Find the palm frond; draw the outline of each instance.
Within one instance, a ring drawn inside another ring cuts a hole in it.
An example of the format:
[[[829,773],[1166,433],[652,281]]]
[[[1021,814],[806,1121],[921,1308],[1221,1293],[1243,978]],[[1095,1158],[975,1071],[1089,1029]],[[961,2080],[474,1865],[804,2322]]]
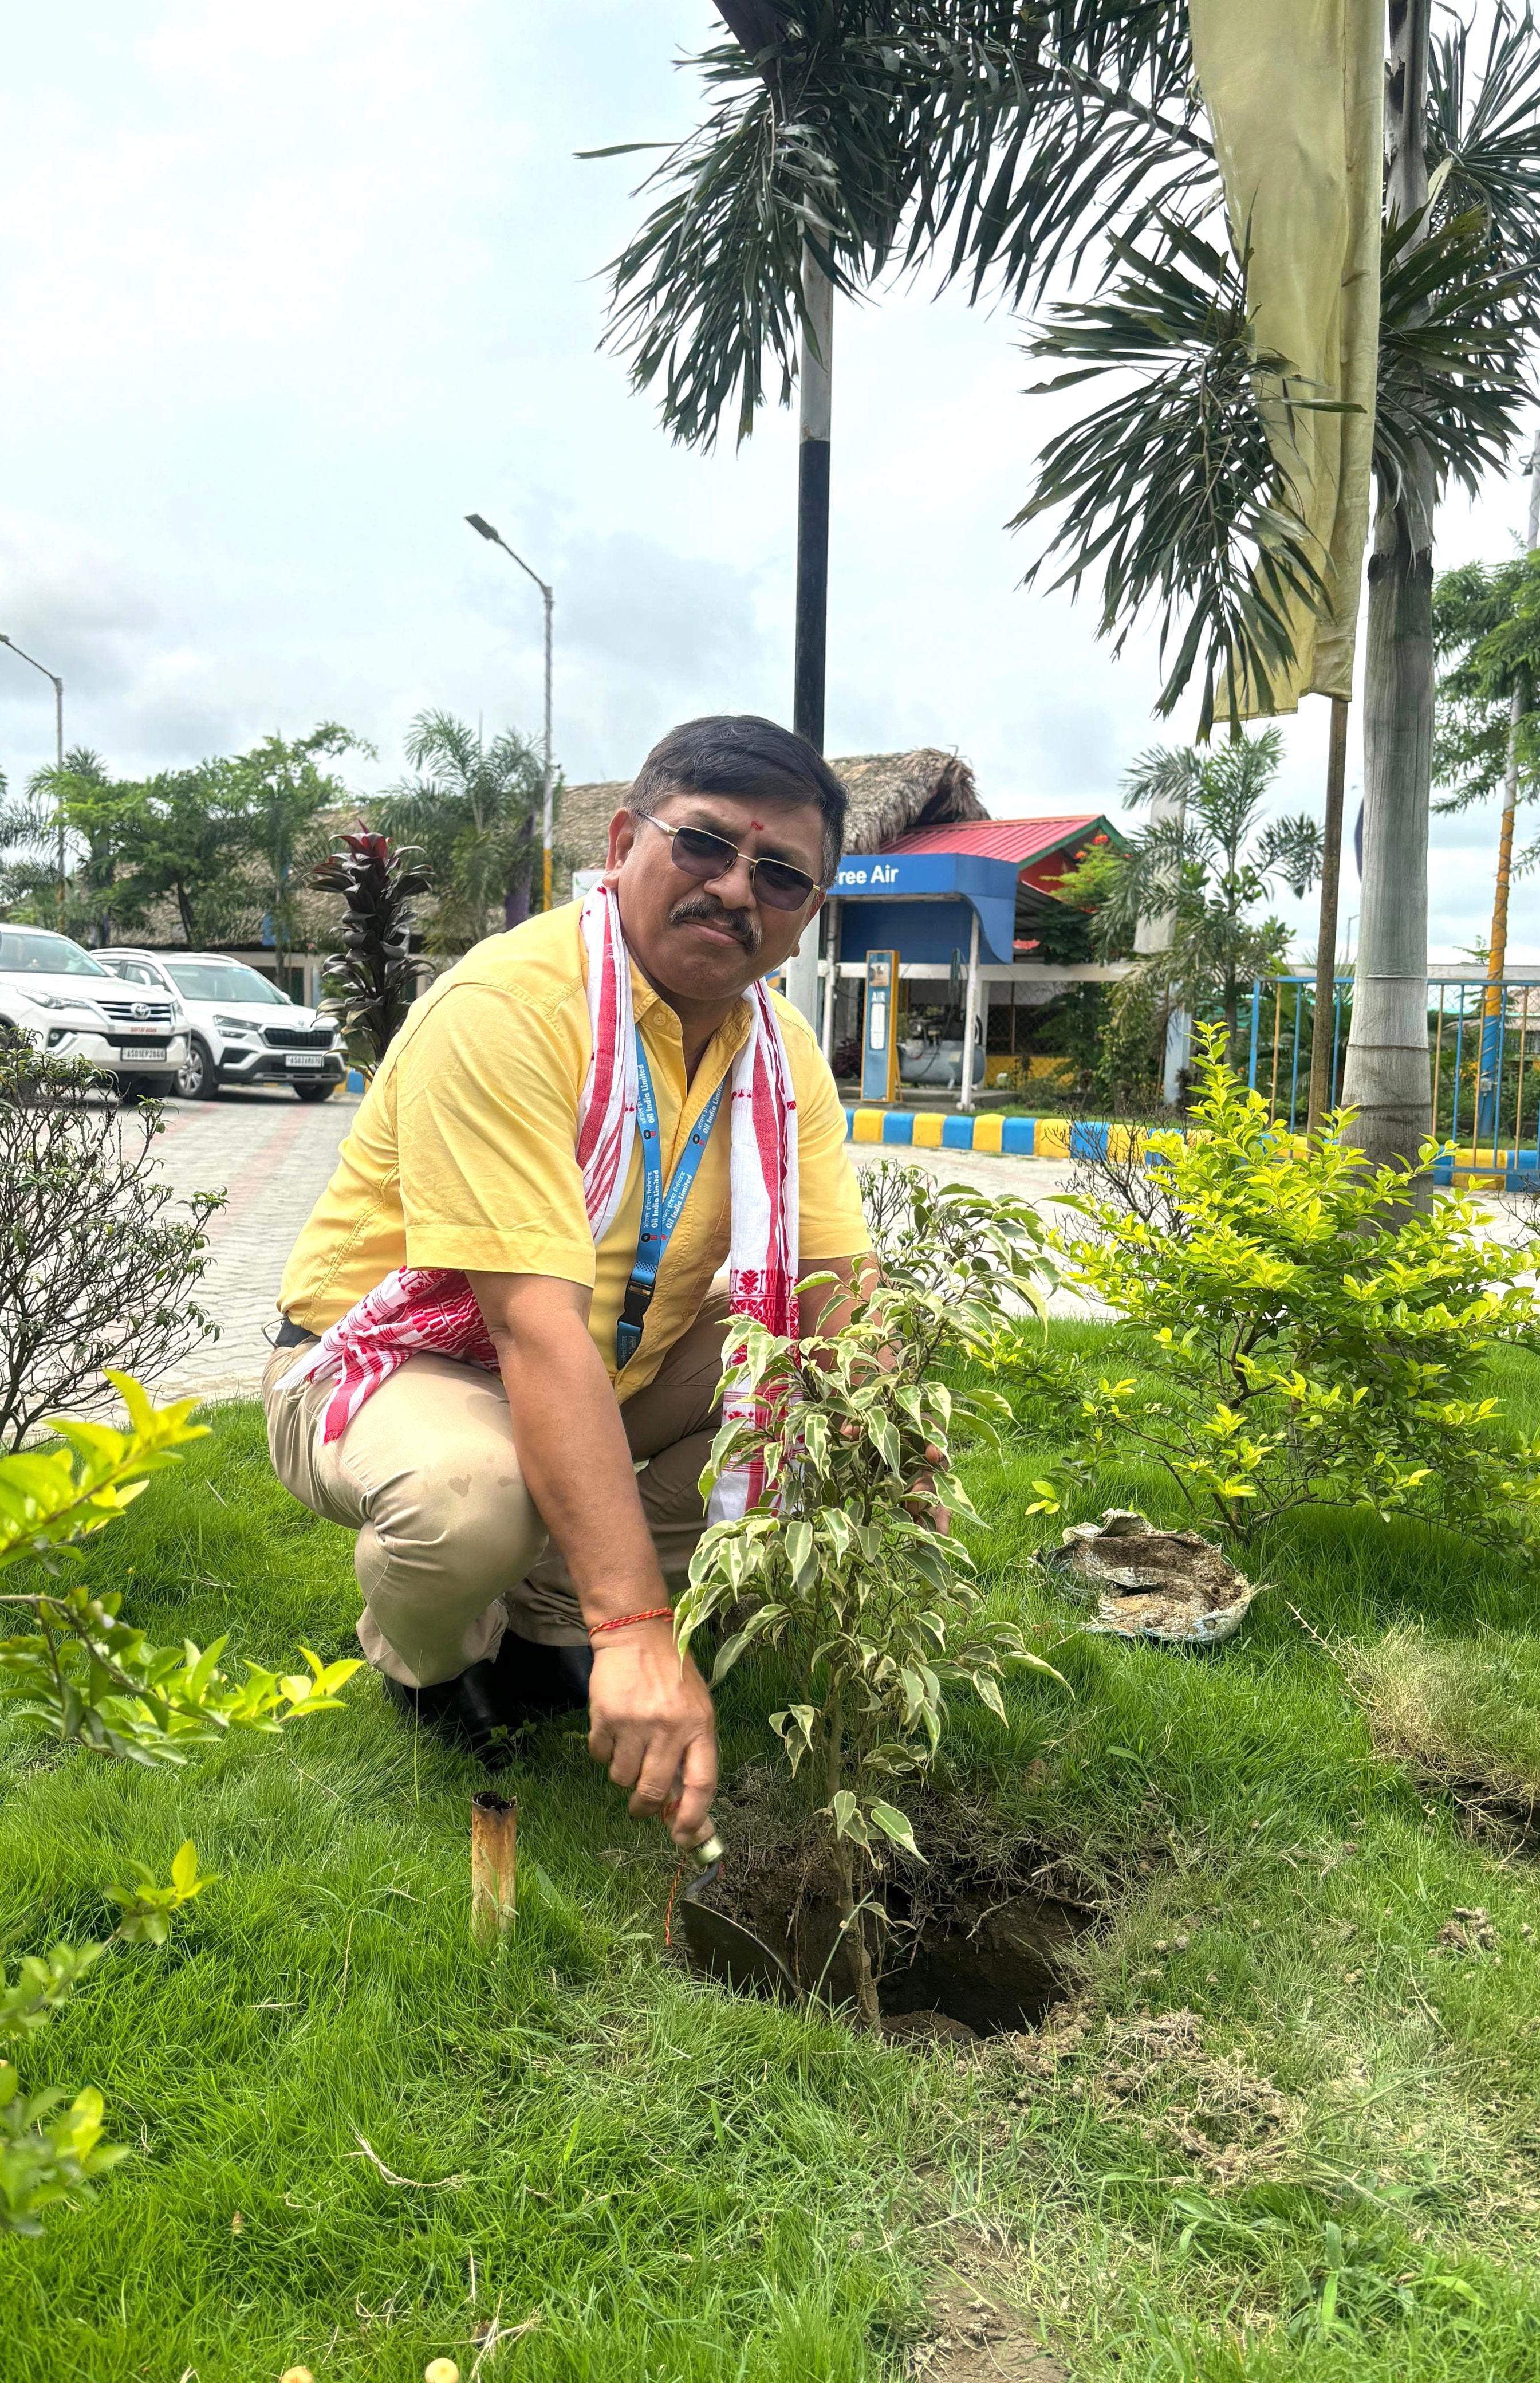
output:
[[[1419,449],[1432,456],[1440,487],[1451,476],[1473,495],[1485,473],[1504,466],[1535,389],[1528,352],[1536,326],[1531,274],[1494,270],[1485,217],[1472,208],[1419,237],[1426,213],[1386,226],[1382,248],[1380,349],[1375,427],[1375,463],[1391,500],[1398,502]]]
[[[943,278],[967,278],[973,302],[992,286],[1013,307],[1036,304],[1061,270],[1073,281],[1094,255],[1106,259],[1113,234],[1136,239],[1158,213],[1197,219],[1221,197],[1217,166],[1203,124],[1182,9],[1129,11],[1142,36],[1114,49],[1092,21],[1113,12],[1084,6],[1070,12],[1025,79],[1021,98],[993,119],[977,108],[967,129],[974,154],[971,172],[950,179],[941,209],[917,212],[907,254],[914,263],[952,229]]]
[[[1426,157],[1446,218],[1479,206],[1488,223],[1497,265],[1532,270],[1540,244],[1540,56],[1531,8],[1517,12],[1504,0],[1497,0],[1488,26],[1485,52],[1478,72],[1472,76],[1471,49],[1475,25],[1459,21],[1431,44]]]
[[[709,446],[730,410],[744,438],[771,383],[784,403],[795,381],[803,241],[847,294],[868,290],[893,261],[914,271],[932,261],[978,298],[988,283],[1013,303],[1041,289],[1062,264],[1077,271],[1109,229],[1140,225],[1153,204],[1210,203],[1219,189],[1211,148],[1201,132],[1183,10],[1158,0],[813,0],[780,9],[735,0],[722,14],[748,36],[686,60],[707,87],[706,115],[641,186],[656,202],[636,235],[609,265],[612,303],[605,345],[627,357],[634,387],[660,389],[664,424],[684,443]]]
[[[1195,792],[1200,777],[1201,757],[1192,747],[1154,746],[1137,756],[1125,773],[1119,788],[1122,802],[1135,808],[1162,802],[1182,804]]]
[[[1280,876],[1297,899],[1303,898],[1320,877],[1324,842],[1320,823],[1306,813],[1275,819],[1263,827],[1255,850],[1255,867],[1263,877]]]
[[[1046,443],[1032,496],[1010,524],[1017,528],[1062,508],[1062,518],[1027,579],[1033,583],[1053,560],[1064,563],[1050,587],[1072,586],[1099,571],[1103,596],[1098,631],[1119,652],[1135,621],[1151,610],[1158,612],[1163,669],[1178,617],[1185,621],[1156,708],[1168,716],[1201,663],[1201,739],[1210,735],[1222,681],[1227,686],[1230,733],[1239,735],[1239,687],[1262,704],[1292,660],[1291,607],[1324,610],[1328,599],[1320,551],[1271,452],[1259,397],[1292,414],[1339,407],[1299,393],[1287,359],[1253,352],[1241,260],[1213,246],[1187,227],[1164,217],[1158,253],[1115,242],[1124,277],[1104,299],[1059,305],[1029,351],[1076,365],[1039,389],[1056,392],[1109,371],[1127,372],[1133,385]]]

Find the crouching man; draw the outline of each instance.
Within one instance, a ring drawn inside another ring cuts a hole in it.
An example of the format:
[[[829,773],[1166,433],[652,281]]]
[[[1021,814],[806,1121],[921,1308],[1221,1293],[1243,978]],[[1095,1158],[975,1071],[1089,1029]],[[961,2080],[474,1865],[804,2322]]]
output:
[[[402,1712],[496,1760],[509,1729],[528,1715],[589,1706],[591,1749],[642,1814],[667,1809],[681,1844],[699,1838],[717,1780],[713,1714],[704,1681],[675,1649],[671,1608],[705,1522],[697,1482],[717,1426],[724,1338],[745,1315],[795,1332],[798,1274],[850,1271],[869,1244],[836,1088],[804,1020],[760,982],[794,951],[837,870],[846,804],[841,784],[807,742],[755,717],[719,717],[679,727],[654,748],[610,827],[608,869],[596,894],[481,943],[415,1004],[371,1086],[282,1278],[283,1320],[263,1387],[272,1459],[280,1480],[316,1514],[355,1530],[361,1644]],[[725,1259],[730,1296],[709,1290]]]

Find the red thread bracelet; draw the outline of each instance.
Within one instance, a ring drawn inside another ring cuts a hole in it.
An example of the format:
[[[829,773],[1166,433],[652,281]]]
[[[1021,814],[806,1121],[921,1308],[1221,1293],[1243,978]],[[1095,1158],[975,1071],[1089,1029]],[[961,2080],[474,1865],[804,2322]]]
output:
[[[590,1637],[632,1624],[645,1623],[659,1619],[673,1620],[673,1608],[664,1607],[651,1609],[605,1620],[591,1625],[587,1625]]]

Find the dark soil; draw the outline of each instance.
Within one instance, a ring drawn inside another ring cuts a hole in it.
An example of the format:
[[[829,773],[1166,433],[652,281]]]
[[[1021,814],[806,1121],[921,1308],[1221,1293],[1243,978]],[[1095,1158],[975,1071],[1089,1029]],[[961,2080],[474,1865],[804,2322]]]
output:
[[[911,2354],[908,2372],[930,2383],[1068,2383],[1065,2368],[1027,2334],[1016,2314],[980,2292],[958,2283],[946,2288],[932,2303],[931,2331]]]
[[[1007,1869],[937,1848],[927,1867],[899,1861],[872,1879],[865,1919],[886,2032],[938,2043],[1032,2028],[1071,1987],[1075,1942],[1095,1922],[1095,1909],[1048,1890],[1032,1873],[1041,1866],[1041,1848],[1016,1848]],[[822,1848],[792,1843],[745,1846],[693,1900],[738,1922],[774,1953],[799,1989],[839,2005],[855,1992],[854,1968],[840,1939],[835,1888]],[[703,1941],[710,1930],[698,1931],[693,1946],[688,1916],[682,1904],[680,1934],[694,1967],[756,1992],[770,1986],[769,1965],[756,1977],[749,1963],[734,1961]]]
[[[1540,1803],[1521,1789],[1477,1776],[1462,1778],[1424,1779],[1424,1784],[1433,1784],[1455,1805],[1471,1837],[1489,1843],[1506,1853],[1517,1853],[1532,1858],[1540,1856]]]

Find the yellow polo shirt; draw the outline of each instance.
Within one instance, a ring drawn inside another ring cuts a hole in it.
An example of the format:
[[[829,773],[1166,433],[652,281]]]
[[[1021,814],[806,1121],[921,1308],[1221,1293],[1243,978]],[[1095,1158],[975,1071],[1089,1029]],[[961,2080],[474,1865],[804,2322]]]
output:
[[[578,1101],[591,1046],[578,905],[571,903],[478,945],[414,1004],[358,1111],[332,1178],[290,1254],[278,1303],[301,1327],[320,1333],[393,1270],[403,1266],[550,1275],[593,1289],[589,1328],[612,1378],[616,1377],[616,1326],[637,1247],[643,1192],[641,1146],[634,1147],[625,1193],[600,1245],[591,1240],[575,1153]],[[800,1260],[803,1268],[864,1253],[869,1245],[837,1090],[806,1021],[775,995],[797,1101]],[[690,1327],[730,1249],[730,1101],[723,1101],[659,1270],[640,1347],[616,1383],[621,1399],[647,1386],[669,1347]],[[657,1101],[666,1182],[697,1117],[730,1069],[749,1029],[749,1005],[741,1000],[711,1041],[687,1087],[679,1019],[632,966],[632,994]]]

